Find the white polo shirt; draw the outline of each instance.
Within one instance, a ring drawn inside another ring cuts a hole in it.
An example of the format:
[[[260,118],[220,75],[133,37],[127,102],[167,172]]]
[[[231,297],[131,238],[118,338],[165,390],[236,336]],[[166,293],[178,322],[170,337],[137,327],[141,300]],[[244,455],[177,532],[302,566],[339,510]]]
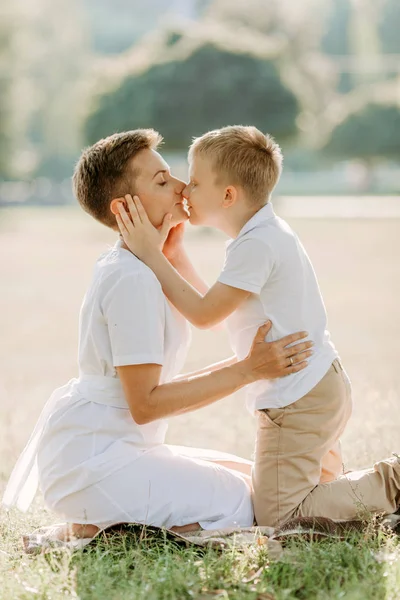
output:
[[[309,339],[315,343],[314,352],[305,370],[276,380],[262,380],[247,387],[247,404],[250,411],[266,408],[277,408],[286,406],[296,401],[309,392],[322,378],[338,355],[330,339],[325,308],[313,268],[305,250],[298,238],[286,222],[275,215],[272,204],[268,202],[244,226],[237,237],[227,244],[225,264],[218,280],[224,284],[251,292],[251,296],[226,320],[232,347],[239,360],[247,356],[259,326],[269,319],[272,321],[272,328],[267,337],[267,341],[275,341],[289,334],[303,330],[309,332]]]
[[[160,384],[169,381],[180,371],[186,358],[190,339],[190,331],[187,321],[167,299],[163,293],[161,286],[153,272],[118,241],[115,246],[101,256],[96,263],[92,281],[81,308],[79,327],[79,345],[78,358],[80,375],[117,377],[115,366],[120,366],[152,363],[162,365]]]

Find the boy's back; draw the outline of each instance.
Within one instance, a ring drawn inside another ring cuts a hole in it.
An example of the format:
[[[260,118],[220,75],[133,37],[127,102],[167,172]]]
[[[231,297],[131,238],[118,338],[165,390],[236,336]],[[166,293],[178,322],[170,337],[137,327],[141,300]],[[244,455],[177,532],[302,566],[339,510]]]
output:
[[[310,339],[315,343],[314,352],[306,369],[281,379],[255,383],[248,388],[248,406],[251,411],[267,408],[280,408],[291,404],[309,392],[321,380],[337,356],[326,327],[327,319],[324,305],[313,268],[302,244],[287,223],[275,215],[272,206],[269,202],[249,220],[235,239],[228,244],[225,264],[219,279],[221,283],[253,292],[227,320],[231,344],[239,359],[244,358],[248,353],[257,328],[269,318],[272,322],[272,328],[269,335],[271,342],[297,330],[308,331]]]

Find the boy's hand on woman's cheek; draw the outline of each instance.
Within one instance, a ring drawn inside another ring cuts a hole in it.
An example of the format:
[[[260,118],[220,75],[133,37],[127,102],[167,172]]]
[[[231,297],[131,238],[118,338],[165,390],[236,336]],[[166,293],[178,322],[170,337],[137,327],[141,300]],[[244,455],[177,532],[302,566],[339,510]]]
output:
[[[171,214],[166,215],[160,228],[154,227],[148,218],[147,214],[138,197],[136,195],[133,200],[130,195],[126,195],[125,198],[129,213],[126,211],[122,203],[118,201],[118,212],[115,213],[118,226],[125,243],[134,255],[145,262],[151,256],[158,252],[160,255],[171,228]]]

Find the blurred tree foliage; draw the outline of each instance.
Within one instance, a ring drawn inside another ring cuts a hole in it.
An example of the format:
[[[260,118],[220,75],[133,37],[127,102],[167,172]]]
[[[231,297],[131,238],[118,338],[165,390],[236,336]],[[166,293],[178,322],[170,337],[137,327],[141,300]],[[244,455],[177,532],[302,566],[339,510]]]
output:
[[[188,17],[196,17],[204,7],[196,0],[138,0],[84,0],[83,4],[87,17],[87,22],[94,51],[98,53],[111,54],[117,54],[125,51],[140,39],[147,32],[163,26],[164,21],[179,14]]]
[[[400,109],[396,106],[388,106],[370,103],[357,112],[351,114],[339,125],[335,129],[325,149],[328,154],[341,159],[352,158],[358,158],[371,163],[382,157],[386,157],[399,160],[400,152]]]
[[[116,131],[145,127],[153,127],[165,135],[166,147],[172,149],[185,149],[193,136],[198,135],[207,130],[230,124],[252,124],[284,140],[293,137],[297,130],[295,122],[299,109],[296,97],[282,82],[275,64],[250,55],[225,51],[209,44],[200,47],[184,60],[175,60],[152,66],[142,73],[127,77],[117,89],[100,97],[98,106],[88,119],[86,126],[86,138],[89,143]]]
[[[389,53],[400,54],[400,4],[399,0],[386,0],[383,7],[382,17],[379,24],[380,37],[382,46],[382,52]]]
[[[350,38],[350,28],[352,13],[352,9],[351,0],[336,0],[330,5],[330,10],[326,24],[326,28],[321,41],[321,50],[327,54],[338,55],[347,55],[352,53]]]
[[[78,0],[57,0],[58,12],[52,9],[53,0],[38,0],[35,5],[40,9],[31,13],[25,24],[25,34],[30,42],[26,45],[32,49],[32,53],[25,63],[25,77],[36,101],[30,103],[30,113],[27,119],[27,133],[31,148],[35,154],[35,169],[37,175],[51,176],[60,179],[69,175],[72,162],[81,143],[80,129],[83,116],[82,102],[89,57],[82,11]]]
[[[1,90],[0,101],[0,178],[9,176],[11,172],[11,155],[13,150],[12,135],[13,130],[12,115],[13,93],[12,65],[14,64],[13,55],[13,30],[15,25],[12,16],[12,11],[7,6],[2,6],[0,10],[0,86]]]
[[[172,147],[185,146],[192,135],[229,122],[247,121],[274,132],[281,139],[293,138],[298,123],[300,145],[315,148],[323,145],[339,119],[356,112],[356,107],[374,100],[395,104],[399,74],[395,55],[400,53],[400,0],[255,0],[56,0],[15,0],[0,4],[0,175],[26,177],[36,174],[61,178],[68,176],[85,138],[92,140],[113,130],[147,124],[159,128]]]
[[[10,112],[4,125],[0,121],[0,136],[4,137],[11,126],[13,151],[10,156],[9,172],[20,178],[28,177],[33,173],[63,178],[69,175],[72,163],[81,145],[82,97],[86,82],[88,52],[85,41],[82,15],[78,0],[58,0],[55,8],[53,0],[15,0],[6,6],[13,26],[9,26],[5,19],[0,19],[0,35],[3,46],[10,45],[9,52],[3,48],[1,61],[6,75],[2,89],[2,102],[7,102],[7,94],[3,92],[6,81],[11,82],[12,104]]]
[[[263,0],[237,0],[233,2],[230,0],[213,0],[208,6],[204,14],[206,18],[212,21],[224,22],[226,25],[235,27],[242,26],[246,26],[261,32],[266,33],[277,30],[278,21],[278,5],[276,0],[270,0],[268,3]]]

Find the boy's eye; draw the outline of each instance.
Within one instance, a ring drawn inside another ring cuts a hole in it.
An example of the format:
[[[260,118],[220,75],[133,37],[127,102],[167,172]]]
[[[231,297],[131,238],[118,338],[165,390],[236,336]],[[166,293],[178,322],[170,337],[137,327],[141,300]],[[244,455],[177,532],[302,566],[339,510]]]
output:
[[[165,181],[161,182],[160,181],[159,185],[162,186],[166,185],[167,182]]]

